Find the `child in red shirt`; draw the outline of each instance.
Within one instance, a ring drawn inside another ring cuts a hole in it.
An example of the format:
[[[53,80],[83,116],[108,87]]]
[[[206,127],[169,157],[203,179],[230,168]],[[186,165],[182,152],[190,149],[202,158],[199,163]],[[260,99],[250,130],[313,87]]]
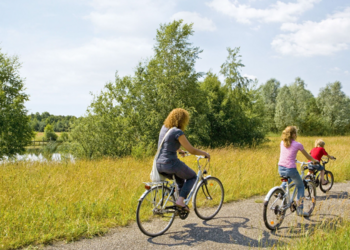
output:
[[[310,152],[310,154],[312,157],[320,162],[322,157],[323,156],[327,156],[328,158],[335,159],[334,157],[329,155],[324,148],[325,144],[325,142],[321,139],[317,139],[315,142],[315,146]],[[322,182],[324,186],[325,185],[328,184],[324,180],[324,167],[321,165],[319,165],[317,169],[321,171],[321,184]],[[311,174],[310,172],[307,174]]]

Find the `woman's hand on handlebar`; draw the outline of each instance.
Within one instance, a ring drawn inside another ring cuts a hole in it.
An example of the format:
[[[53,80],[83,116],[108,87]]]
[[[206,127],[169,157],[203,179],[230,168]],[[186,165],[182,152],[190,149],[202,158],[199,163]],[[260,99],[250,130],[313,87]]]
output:
[[[207,158],[209,162],[210,160],[210,154],[206,152],[204,152],[205,159],[206,158]]]
[[[187,152],[180,149],[179,148],[178,153],[183,157],[185,157]]]

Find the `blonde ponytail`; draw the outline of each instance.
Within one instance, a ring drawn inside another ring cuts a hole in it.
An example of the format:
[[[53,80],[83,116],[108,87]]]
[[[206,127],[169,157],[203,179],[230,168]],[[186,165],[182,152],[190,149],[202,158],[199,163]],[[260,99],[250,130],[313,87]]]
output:
[[[290,147],[293,137],[294,133],[296,136],[297,132],[297,128],[294,126],[288,126],[282,133],[282,138],[283,144],[286,148]]]

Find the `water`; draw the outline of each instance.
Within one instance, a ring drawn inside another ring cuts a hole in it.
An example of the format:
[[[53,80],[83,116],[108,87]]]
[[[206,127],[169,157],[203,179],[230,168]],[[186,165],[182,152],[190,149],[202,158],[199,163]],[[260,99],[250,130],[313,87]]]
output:
[[[17,154],[12,158],[10,159],[6,156],[3,157],[3,159],[0,159],[0,164],[3,163],[15,162],[19,161],[32,162],[50,162],[48,161],[55,162],[59,162],[64,161],[66,160],[74,163],[75,161],[75,159],[72,154],[62,155],[59,153],[54,153],[50,159],[45,158],[41,153],[39,155],[33,154],[27,154],[21,155]]]

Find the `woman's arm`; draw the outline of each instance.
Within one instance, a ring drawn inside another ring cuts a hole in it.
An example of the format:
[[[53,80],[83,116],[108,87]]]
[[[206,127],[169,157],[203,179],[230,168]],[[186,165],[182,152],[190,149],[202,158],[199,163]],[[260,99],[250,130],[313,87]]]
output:
[[[305,149],[304,149],[300,151],[302,152],[302,153],[306,158],[314,163],[315,163],[319,162],[312,157],[312,156],[307,153]]]
[[[197,155],[203,155],[210,160],[210,155],[208,153],[198,149],[194,148],[187,139],[185,135],[180,135],[178,139],[180,143],[190,154]]]

